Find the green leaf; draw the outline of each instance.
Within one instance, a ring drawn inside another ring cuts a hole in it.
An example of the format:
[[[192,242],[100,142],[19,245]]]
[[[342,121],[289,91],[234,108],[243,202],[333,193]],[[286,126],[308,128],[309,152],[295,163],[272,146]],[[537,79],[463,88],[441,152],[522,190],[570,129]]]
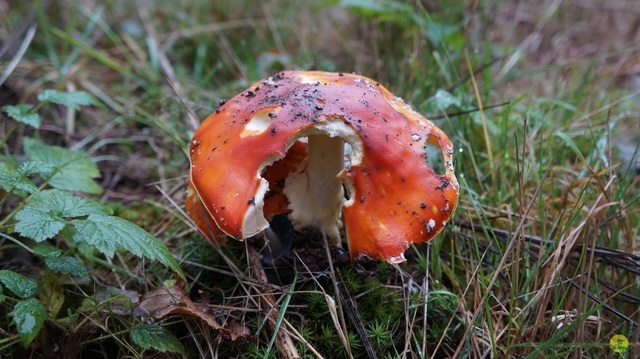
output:
[[[60,273],[79,277],[88,278],[89,274],[80,262],[76,258],[64,256],[66,257],[49,257],[45,258],[45,263],[48,268],[52,270]]]
[[[108,256],[112,257],[116,248],[123,248],[137,256],[159,261],[172,269],[184,279],[184,276],[178,264],[169,251],[166,246],[153,236],[138,226],[128,221],[118,217],[94,214],[83,220],[74,220],[73,223],[77,231],[74,237],[75,241],[85,242],[96,247],[99,251]]]
[[[443,89],[439,89],[436,94],[425,101],[420,107],[420,109],[430,114],[441,112],[447,109],[452,106],[461,107],[461,100],[449,92]]]
[[[36,208],[31,206],[27,206],[15,215],[17,222],[15,226],[15,230],[22,235],[32,239],[37,242],[41,242],[54,236],[60,232],[64,228],[66,224],[65,220],[46,208]]]
[[[434,96],[428,100],[433,101],[434,105],[440,109],[444,110],[451,106],[455,106],[460,107],[461,103],[460,99],[456,97],[449,92],[443,89],[439,89]]]
[[[50,175],[54,174],[57,170],[53,165],[40,161],[28,161],[23,163],[18,167],[18,171],[21,175],[28,176],[35,173],[40,173],[44,175]]]
[[[339,6],[347,8],[351,8],[360,10],[365,11],[369,11],[374,12],[378,14],[385,14],[385,8],[379,1],[363,0],[343,0],[339,2]]]
[[[14,229],[24,236],[40,242],[53,237],[62,231],[66,225],[66,218],[84,217],[93,214],[105,214],[105,207],[89,199],[78,197],[70,193],[57,190],[50,190],[39,193],[32,197],[24,208],[16,214],[17,223]]]
[[[30,179],[26,178],[25,176],[21,176],[17,169],[4,162],[0,162],[0,186],[6,191],[10,193],[14,193],[22,197],[26,197],[27,193],[34,193],[38,191],[38,188],[32,183]]]
[[[98,104],[98,101],[92,96],[84,91],[66,92],[56,91],[58,90],[47,89],[38,94],[37,98],[40,102],[47,103],[54,103],[66,106],[77,110],[81,106],[91,105],[94,104]]]
[[[106,214],[107,208],[92,200],[76,196],[68,192],[56,190],[43,191],[32,198],[29,202],[28,206],[51,211],[61,218],[70,217],[81,217],[93,214]]]
[[[63,190],[98,194],[102,193],[102,188],[92,179],[100,177],[100,173],[98,168],[91,160],[89,155],[80,151],[72,151],[65,148],[54,146],[48,146],[30,138],[24,138],[24,147],[25,153],[28,159],[34,161],[40,161],[49,164],[58,168],[58,172],[50,176],[44,176],[52,187]]]
[[[22,164],[17,168],[8,161],[0,162],[0,185],[8,192],[14,193],[26,198],[26,193],[34,193],[38,192],[38,189],[28,177],[30,175],[34,173],[41,173],[45,175],[49,175],[55,173],[55,168],[52,166],[39,161],[28,161]]]
[[[47,314],[45,306],[38,300],[34,298],[32,298],[18,302],[15,306],[11,314],[23,344],[26,347],[36,338],[44,323]]]
[[[2,107],[3,112],[4,112],[10,117],[17,121],[35,128],[39,128],[42,122],[42,120],[39,114],[34,112],[30,112],[33,106],[28,104],[19,105],[13,106],[10,105]]]
[[[152,349],[162,352],[173,352],[183,354],[185,354],[185,349],[178,339],[171,333],[163,328],[155,324],[150,324],[148,325],[141,325],[133,328],[130,333],[130,336],[133,342],[145,350]]]
[[[51,245],[45,242],[45,243],[38,244],[32,247],[32,249],[36,254],[46,258],[49,257],[59,257],[61,256],[63,251],[59,248]]]
[[[570,147],[577,156],[585,163],[587,162],[576,144],[568,135],[563,132],[557,131],[558,132],[554,132],[554,135],[560,138],[564,141],[566,145]]]
[[[38,285],[37,281],[12,271],[6,270],[0,270],[0,282],[8,289],[16,295],[21,298],[26,298],[35,295],[38,289]]]

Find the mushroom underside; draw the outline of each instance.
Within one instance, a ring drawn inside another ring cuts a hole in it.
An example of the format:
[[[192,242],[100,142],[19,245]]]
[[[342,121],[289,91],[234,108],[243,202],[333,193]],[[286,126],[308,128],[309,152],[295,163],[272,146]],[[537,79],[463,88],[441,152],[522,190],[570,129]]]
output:
[[[349,179],[342,175],[345,170],[345,163],[354,166],[360,163],[363,152],[362,142],[353,128],[345,123],[341,118],[328,118],[320,120],[313,126],[298,132],[289,142],[287,150],[296,143],[305,143],[309,154],[296,171],[290,172],[285,180],[283,192],[288,202],[288,217],[297,231],[307,227],[316,228],[327,235],[330,243],[337,245],[341,242],[342,216],[342,207],[353,202],[354,191],[353,186]],[[268,219],[262,210],[265,201],[264,196],[273,185],[259,175],[261,185],[255,197],[256,204],[253,210],[246,212],[243,229],[246,238],[255,235],[269,227]],[[262,175],[269,168],[285,158],[266,158],[259,171]],[[345,144],[350,149],[345,158]]]
[[[308,151],[308,156],[298,169],[288,174],[282,191],[288,202],[288,213],[284,216],[278,216],[278,227],[282,226],[283,217],[287,219],[298,233],[305,230],[318,231],[326,236],[330,245],[341,247],[343,240],[348,241],[347,233],[344,229],[342,218],[343,208],[350,206],[360,195],[350,179],[344,175],[349,168],[360,164],[363,156],[363,144],[356,132],[340,118],[330,118],[324,120],[315,126],[300,132],[289,142],[288,149],[295,143],[304,143]],[[271,220],[270,216],[257,219],[250,216],[257,216],[262,212],[254,211],[246,214],[245,221],[256,223],[264,220],[265,226],[256,231],[260,240],[269,251],[268,257],[275,258],[280,256],[282,251],[291,250],[291,234],[281,235],[282,231],[273,231],[270,227]],[[444,172],[443,153],[437,138],[432,136],[426,136],[424,148],[424,158],[434,169],[436,173]],[[275,159],[269,158],[263,162],[260,172],[263,173],[269,168],[285,158]],[[406,258],[401,254],[388,260],[401,263]],[[358,253],[359,260],[369,257],[367,253]],[[256,202],[263,203],[263,199],[256,196]],[[258,192],[267,193],[268,186]],[[264,180],[266,186],[274,185]]]

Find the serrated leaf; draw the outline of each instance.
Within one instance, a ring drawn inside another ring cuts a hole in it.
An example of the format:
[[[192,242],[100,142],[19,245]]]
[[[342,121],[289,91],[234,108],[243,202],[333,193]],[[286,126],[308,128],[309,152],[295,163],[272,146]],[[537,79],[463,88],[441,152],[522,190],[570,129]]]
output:
[[[152,349],[162,352],[173,352],[183,354],[185,354],[185,349],[178,339],[171,333],[162,327],[155,324],[150,324],[148,325],[143,325],[135,327],[131,330],[130,335],[133,342],[145,350]]]
[[[81,217],[93,214],[106,214],[105,207],[92,200],[76,196],[68,192],[56,190],[46,190],[48,191],[43,191],[32,198],[29,202],[28,206],[51,211],[61,218],[72,217]]]
[[[80,106],[84,106],[94,104],[98,104],[97,100],[92,96],[84,91],[66,92],[59,91],[50,89],[47,89],[38,94],[37,99],[41,102],[49,102],[63,105],[77,110]]]
[[[24,145],[25,154],[29,160],[47,163],[58,168],[58,172],[50,176],[45,176],[51,186],[57,189],[97,194],[102,193],[102,189],[93,179],[101,176],[98,168],[91,160],[89,155],[80,151],[72,151],[65,148],[54,146],[48,146],[30,138],[24,138]]]
[[[26,161],[19,166],[17,171],[22,175],[27,176],[36,173],[40,173],[44,175],[51,175],[55,173],[57,169],[53,165],[40,161]]]
[[[89,274],[81,263],[76,258],[70,257],[49,257],[45,258],[45,264],[49,269],[60,273],[79,277],[88,278]]]
[[[23,175],[16,169],[10,166],[8,163],[0,162],[0,186],[8,192],[13,193],[25,198],[27,193],[35,193],[39,190],[31,181],[30,179]]]
[[[77,231],[74,239],[77,241],[85,242],[96,247],[99,251],[108,256],[112,257],[116,248],[122,248],[130,252],[139,257],[145,257],[152,260],[157,260],[174,270],[177,274],[184,278],[184,276],[178,264],[164,244],[143,229],[132,223],[119,217],[102,215],[90,215],[86,220],[74,220],[73,223]]]
[[[17,121],[33,127],[37,129],[41,126],[42,120],[39,114],[34,112],[29,112],[34,106],[27,104],[13,106],[11,105],[2,107],[3,112],[4,112],[10,117]]]
[[[32,239],[37,242],[41,242],[54,236],[60,233],[66,225],[66,218],[84,217],[93,214],[105,214],[104,207],[94,201],[84,198],[78,197],[70,193],[56,190],[47,190],[39,193],[31,198],[26,206],[16,214],[16,222],[15,230],[24,236]]]
[[[21,298],[26,298],[35,295],[38,289],[38,285],[37,281],[12,271],[6,270],[0,270],[0,282],[8,289],[16,295]]]
[[[15,306],[11,314],[23,344],[26,347],[36,338],[44,323],[47,314],[45,306],[38,300],[34,298],[32,298],[18,302]]]
[[[27,206],[16,214],[15,218],[17,222],[14,229],[23,236],[30,238],[37,242],[41,242],[54,236],[60,232],[64,228],[66,224],[65,220],[46,208],[38,208]]]

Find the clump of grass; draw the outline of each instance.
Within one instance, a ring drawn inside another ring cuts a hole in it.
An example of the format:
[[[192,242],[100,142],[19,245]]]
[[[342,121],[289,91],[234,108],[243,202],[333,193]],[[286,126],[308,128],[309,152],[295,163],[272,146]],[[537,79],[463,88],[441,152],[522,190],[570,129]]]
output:
[[[234,343],[198,320],[174,316],[158,320],[137,308],[143,294],[166,284],[173,275],[163,267],[118,250],[112,259],[85,247],[71,248],[68,233],[55,234],[49,249],[72,254],[89,277],[72,273],[61,278],[38,274],[48,266],[28,249],[34,245],[2,220],[0,270],[15,270],[39,289],[21,298],[3,282],[3,330],[11,335],[0,346],[5,354],[45,356],[46,343],[57,343],[64,355],[141,356],[147,355],[217,357],[281,357],[295,351],[302,357],[547,357],[612,355],[608,339],[619,333],[638,343],[638,243],[640,223],[637,169],[615,157],[617,135],[638,113],[629,94],[610,86],[603,92],[602,62],[612,57],[592,56],[562,64],[523,69],[519,44],[480,42],[475,31],[490,23],[491,9],[486,3],[470,9],[463,1],[443,6],[426,2],[328,2],[322,6],[283,0],[258,5],[245,1],[204,3],[184,8],[146,4],[96,4],[69,0],[59,3],[13,4],[0,18],[2,42],[8,44],[0,53],[0,62],[11,72],[0,89],[0,102],[7,105],[36,105],[42,87],[67,92],[85,91],[104,105],[74,109],[56,105],[37,108],[43,120],[39,130],[27,124],[10,125],[4,113],[0,133],[4,161],[21,156],[21,143],[33,136],[45,143],[90,153],[100,170],[101,203],[164,241],[184,270],[192,299],[207,306],[219,324],[236,323],[252,332]],[[451,225],[431,244],[415,246],[407,253],[408,263],[401,265],[375,264],[313,263],[292,259],[269,279],[249,244],[233,241],[221,249],[202,240],[181,209],[188,169],[187,146],[198,121],[213,111],[217,104],[257,80],[282,69],[310,69],[355,71],[377,79],[437,122],[454,140],[461,199]],[[20,345],[16,322],[7,316],[19,301],[35,299],[59,310],[43,319],[42,330],[26,350]],[[20,198],[3,192],[0,210],[5,218],[23,206]],[[539,28],[565,17],[550,15],[536,20]],[[32,270],[17,270],[20,261],[28,261]],[[30,40],[28,35],[36,23],[37,31]],[[27,246],[16,246],[7,236]],[[49,299],[62,294],[63,302]]]

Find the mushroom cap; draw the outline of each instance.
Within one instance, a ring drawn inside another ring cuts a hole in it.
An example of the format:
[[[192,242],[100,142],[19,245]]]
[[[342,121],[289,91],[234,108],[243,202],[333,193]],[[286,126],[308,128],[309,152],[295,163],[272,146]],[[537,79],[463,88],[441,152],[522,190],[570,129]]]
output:
[[[265,195],[263,213],[265,218],[270,219],[276,215],[289,213],[288,202],[283,192],[285,180],[290,173],[295,172],[304,161],[308,155],[307,146],[301,142],[295,142],[291,148],[287,151],[285,158],[268,167],[263,175],[269,184],[269,190]],[[222,246],[226,243],[227,234],[220,229],[204,205],[194,186],[193,182],[189,182],[185,200],[185,207],[189,216],[194,222],[201,234],[215,244]]]
[[[255,235],[269,225],[264,216],[265,196],[270,187],[265,170],[282,158],[301,138],[317,134],[341,137],[353,148],[349,166],[338,173],[337,177],[346,188],[348,197],[342,204],[342,214],[352,261],[364,256],[393,263],[404,261],[403,253],[411,243],[427,242],[443,229],[456,206],[459,189],[452,166],[453,146],[445,134],[432,123],[375,81],[359,75],[322,72],[287,71],[253,84],[248,90],[227,101],[205,120],[195,133],[190,147],[191,165],[191,180],[204,206],[220,230],[239,240]],[[426,153],[427,142],[441,149],[444,162],[444,174],[438,174],[428,165]]]
[[[187,189],[185,201],[185,207],[189,216],[194,222],[200,233],[206,238],[213,243],[221,246],[225,245],[227,235],[223,231],[219,229],[215,221],[210,215],[201,200],[192,183],[190,182]]]

